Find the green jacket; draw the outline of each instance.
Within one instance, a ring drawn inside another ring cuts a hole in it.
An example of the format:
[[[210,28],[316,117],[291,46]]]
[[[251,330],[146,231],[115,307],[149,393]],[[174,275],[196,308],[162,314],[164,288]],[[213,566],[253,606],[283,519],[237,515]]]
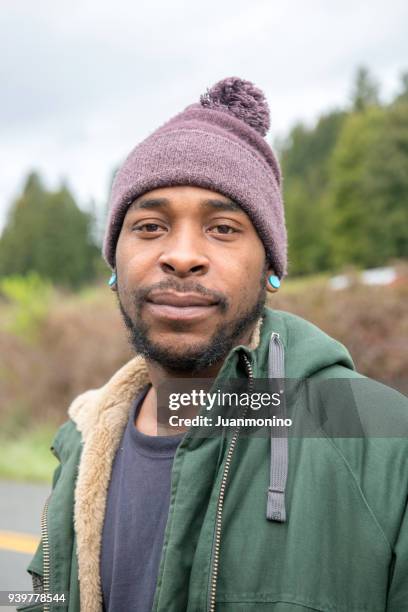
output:
[[[408,404],[405,397],[391,389],[357,374],[346,348],[309,323],[293,315],[265,308],[262,321],[249,346],[239,345],[230,351],[216,380],[247,377],[266,378],[271,371],[272,331],[284,350],[284,375],[289,379],[307,379],[317,384],[297,396],[296,414],[307,418],[319,435],[289,436],[271,456],[271,440],[267,437],[241,436],[239,430],[230,430],[223,436],[200,438],[188,432],[177,450],[173,466],[170,504],[153,612],[270,612],[299,612],[304,609],[325,612],[402,612],[408,609],[408,520],[407,503],[408,481]],[[33,606],[20,609],[101,612],[102,601],[99,565],[104,513],[112,462],[129,415],[129,409],[136,393],[149,381],[145,362],[139,355],[121,369],[103,388],[89,391],[76,399],[69,409],[69,420],[58,430],[51,448],[61,462],[53,477],[53,489],[43,514],[41,543],[28,568],[37,587],[51,593],[67,593],[70,601],[65,605]],[[368,437],[334,436],[324,431],[333,411],[346,421],[352,411]],[[266,516],[269,485],[278,464],[288,471],[281,492],[269,492],[272,501],[284,507],[287,516]],[[390,422],[406,436],[380,437],[381,426]],[[333,393],[328,379],[347,381],[345,394]]]

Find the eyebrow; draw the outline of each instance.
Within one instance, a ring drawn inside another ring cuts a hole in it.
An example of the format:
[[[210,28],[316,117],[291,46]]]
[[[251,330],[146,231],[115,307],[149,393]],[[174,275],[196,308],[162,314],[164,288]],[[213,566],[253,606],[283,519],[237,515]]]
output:
[[[231,200],[226,201],[215,199],[205,199],[200,202],[202,206],[209,209],[213,209],[227,211],[243,212],[241,207],[235,202]],[[142,209],[145,210],[149,210],[168,207],[170,203],[168,199],[164,198],[150,198],[132,202],[131,207],[134,210]]]
[[[202,205],[207,208],[211,208],[219,210],[232,211],[242,212],[242,208],[235,202],[231,200],[227,201],[220,200],[214,199],[207,199],[202,201]]]
[[[166,206],[169,203],[167,199],[163,198],[155,198],[151,199],[145,199],[138,201],[133,201],[129,207],[134,210],[143,209],[148,209],[148,210]]]

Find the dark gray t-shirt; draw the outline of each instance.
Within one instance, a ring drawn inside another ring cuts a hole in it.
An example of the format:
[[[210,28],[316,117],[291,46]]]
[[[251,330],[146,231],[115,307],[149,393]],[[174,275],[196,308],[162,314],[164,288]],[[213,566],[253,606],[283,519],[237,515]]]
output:
[[[183,434],[175,436],[148,436],[137,430],[134,424],[136,416],[151,385],[147,385],[136,398],[130,413],[130,417],[114,460],[108,494],[102,538],[101,563],[101,575],[104,610],[108,612],[151,612],[156,585],[170,498],[171,473],[174,456]]]

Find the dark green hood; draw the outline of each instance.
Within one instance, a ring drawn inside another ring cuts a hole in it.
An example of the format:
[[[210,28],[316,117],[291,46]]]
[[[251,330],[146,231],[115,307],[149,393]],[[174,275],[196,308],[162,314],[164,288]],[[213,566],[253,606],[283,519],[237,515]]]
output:
[[[355,370],[354,365],[348,350],[339,342],[335,340],[311,323],[295,315],[283,311],[275,310],[265,307],[263,317],[260,342],[258,347],[252,351],[246,347],[241,347],[250,355],[259,377],[268,376],[268,361],[270,337],[272,332],[278,333],[283,344],[285,352],[285,378],[307,378],[331,366],[341,366],[350,370]]]

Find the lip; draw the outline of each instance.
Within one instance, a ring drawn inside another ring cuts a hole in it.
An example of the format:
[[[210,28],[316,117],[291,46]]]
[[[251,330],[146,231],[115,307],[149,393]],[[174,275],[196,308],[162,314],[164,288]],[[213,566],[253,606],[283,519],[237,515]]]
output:
[[[212,315],[214,308],[218,303],[204,296],[196,294],[179,294],[172,292],[161,292],[159,293],[153,293],[147,300],[146,305],[152,314],[158,318],[170,320],[194,321],[202,319]]]
[[[197,294],[191,293],[160,292],[159,292],[157,292],[148,297],[148,301],[157,305],[166,305],[180,307],[184,308],[189,307],[206,307],[216,305],[215,301],[205,296]]]

